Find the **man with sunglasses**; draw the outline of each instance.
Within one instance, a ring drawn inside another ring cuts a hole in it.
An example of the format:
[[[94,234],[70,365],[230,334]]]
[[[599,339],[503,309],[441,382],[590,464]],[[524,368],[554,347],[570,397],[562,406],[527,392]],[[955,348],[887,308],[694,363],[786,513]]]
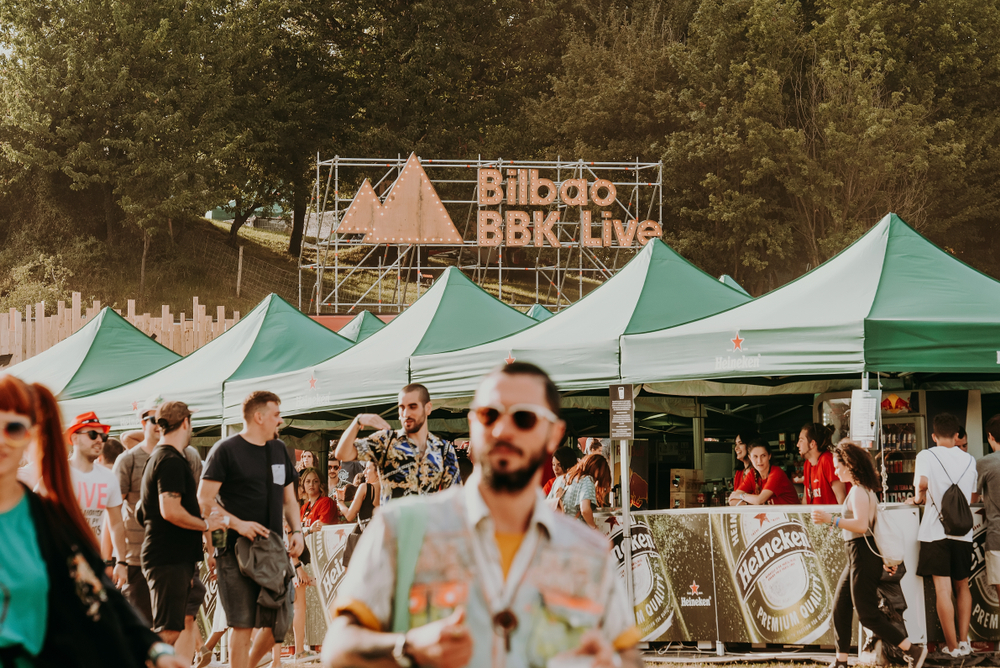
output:
[[[88,522],[100,543],[101,533],[106,512],[116,559],[121,560],[126,550],[123,520],[121,510],[122,498],[118,481],[110,470],[96,463],[108,438],[109,426],[101,423],[94,412],[88,412],[78,416],[66,430],[66,436],[73,448],[70,464],[73,485],[77,494],[78,501]],[[124,581],[123,572],[117,570],[114,574],[115,585],[119,585]]]
[[[145,532],[144,526],[136,520],[135,513],[140,498],[142,475],[147,462],[161,438],[161,431],[156,422],[156,410],[164,402],[161,396],[152,396],[141,405],[137,412],[142,431],[128,432],[122,435],[122,442],[129,448],[116,461],[113,471],[120,487],[123,503],[126,548],[124,560],[120,556],[115,567],[115,578],[127,600],[149,621],[153,618],[148,584],[142,572],[140,554]],[[188,445],[183,452],[196,481],[201,479],[202,461],[196,449]],[[192,602],[198,592],[192,596]]]
[[[389,499],[412,495],[427,494],[446,489],[461,482],[456,451],[453,444],[429,432],[427,421],[433,407],[427,388],[420,384],[409,384],[399,392],[397,407],[402,429],[394,431],[387,421],[377,414],[359,414],[352,422],[339,440],[335,453],[335,458],[343,463],[354,461],[373,461],[378,468],[381,484],[381,503],[386,503]],[[355,439],[362,426],[378,430],[366,439]]]
[[[467,666],[504,666],[514,668],[560,663],[605,668],[642,665],[635,646],[640,638],[606,537],[549,507],[541,492],[541,464],[562,442],[566,426],[559,417],[559,393],[549,377],[535,365],[516,362],[493,371],[480,383],[469,414],[470,446],[474,469],[465,486],[409,502],[392,502],[375,515],[358,544],[333,606],[334,617],[323,645],[323,668],[397,665],[448,668]]]

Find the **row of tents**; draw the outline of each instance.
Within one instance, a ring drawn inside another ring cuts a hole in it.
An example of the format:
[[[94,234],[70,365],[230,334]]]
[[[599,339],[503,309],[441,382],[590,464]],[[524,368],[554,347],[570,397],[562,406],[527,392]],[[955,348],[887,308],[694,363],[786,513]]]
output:
[[[242,398],[255,389],[277,392],[285,415],[324,415],[327,425],[352,417],[345,409],[392,404],[401,386],[414,381],[428,386],[436,403],[463,407],[486,371],[511,360],[537,362],[568,395],[606,392],[609,384],[623,382],[641,386],[648,393],[689,397],[819,391],[857,382],[863,372],[912,375],[944,387],[975,387],[1000,392],[1000,283],[964,264],[890,214],[846,250],[797,280],[755,299],[732,282],[707,275],[658,239],[651,242],[616,275],[572,306],[552,315],[537,305],[528,315],[493,298],[454,267],[446,269],[425,294],[388,324],[364,312],[336,334],[272,294],[227,332],[183,359],[159,345],[109,309],[57,346],[8,370],[22,379],[46,383],[58,393],[67,417],[90,409],[119,429],[138,426],[135,409],[151,395],[180,398],[196,409],[196,427],[240,423]]]

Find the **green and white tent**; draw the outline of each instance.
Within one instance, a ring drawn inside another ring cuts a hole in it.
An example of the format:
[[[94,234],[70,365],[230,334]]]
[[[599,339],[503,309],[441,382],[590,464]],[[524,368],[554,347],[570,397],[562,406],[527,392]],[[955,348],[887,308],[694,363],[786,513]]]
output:
[[[410,382],[410,361],[502,337],[535,324],[534,320],[485,292],[455,267],[449,267],[417,301],[382,329],[341,355],[299,371],[229,383],[226,390],[226,423],[238,423],[242,398],[253,390],[266,389],[277,393],[282,399],[282,413],[290,415],[324,411],[336,408],[366,406],[395,402],[400,389]]]
[[[547,320],[555,315],[545,307],[538,303],[536,303],[531,307],[527,313],[528,316],[537,321],[540,322]]]
[[[166,400],[181,400],[198,411],[193,418],[195,427],[221,424],[224,387],[229,383],[271,374],[284,370],[304,368],[352,347],[351,342],[319,324],[276,295],[271,294],[229,330],[193,353],[154,373],[111,390],[61,403],[64,416],[72,416],[91,410],[116,430],[138,428],[139,424],[135,411],[151,396],[159,396]]]
[[[112,388],[161,369],[180,359],[180,355],[163,346],[135,327],[112,309],[105,307],[94,318],[75,333],[49,349],[3,371],[30,383],[45,384],[61,401],[99,392]]]
[[[725,284],[745,294],[749,297],[751,296],[737,281],[728,274],[724,274],[718,279]]]
[[[623,382],[649,383],[652,390],[669,391],[669,384],[675,381],[747,378],[859,374],[865,372],[998,373],[1000,365],[1000,283],[970,267],[941,250],[903,222],[897,215],[891,213],[851,246],[804,276],[747,304],[682,326],[645,333],[627,333],[621,339]]]
[[[376,316],[366,310],[360,313],[339,330],[338,334],[355,343],[362,341],[386,326],[384,322]]]
[[[411,381],[427,384],[433,396],[450,397],[469,396],[486,372],[508,360],[528,361],[537,364],[547,371],[562,390],[599,389],[619,380],[619,337],[623,334],[644,332],[691,321],[747,302],[750,298],[697,268],[660,240],[653,240],[614,276],[577,303],[523,332],[485,344],[445,354],[431,355],[411,359]]]

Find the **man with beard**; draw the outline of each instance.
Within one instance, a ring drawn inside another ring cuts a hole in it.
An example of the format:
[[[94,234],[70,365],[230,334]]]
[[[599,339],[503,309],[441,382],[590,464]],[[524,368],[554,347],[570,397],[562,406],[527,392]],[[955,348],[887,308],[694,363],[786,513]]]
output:
[[[398,413],[403,429],[395,430],[378,414],[359,414],[352,422],[340,439],[335,452],[336,459],[342,462],[360,461],[373,461],[378,469],[381,482],[381,500],[384,505],[389,499],[410,495],[434,493],[460,483],[461,479],[456,452],[453,444],[430,433],[426,421],[433,408],[427,388],[420,384],[411,384],[404,387],[398,395]],[[362,426],[380,430],[365,439],[355,439]]]
[[[392,502],[373,518],[358,544],[333,607],[335,618],[323,643],[324,668],[371,666],[428,666],[436,668],[553,665],[560,659],[597,668],[642,665],[635,646],[639,638],[608,541],[599,533],[548,508],[540,489],[541,463],[557,449],[566,428],[559,416],[559,394],[547,374],[534,365],[514,362],[489,374],[478,388],[468,417],[474,471],[465,485],[425,498]]]

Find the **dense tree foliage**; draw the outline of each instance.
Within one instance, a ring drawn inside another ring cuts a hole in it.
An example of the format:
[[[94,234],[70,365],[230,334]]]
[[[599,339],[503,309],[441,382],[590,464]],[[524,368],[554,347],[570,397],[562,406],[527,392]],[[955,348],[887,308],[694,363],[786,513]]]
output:
[[[296,212],[291,252],[298,253],[315,155],[394,155],[415,150],[426,156],[572,157],[664,161],[664,238],[707,271],[730,274],[758,294],[830,258],[891,210],[973,265],[996,275],[1000,144],[1000,0],[676,0],[492,0],[486,3],[449,0],[150,0],[5,0],[0,6],[0,234],[23,239],[51,218],[70,232],[115,244],[156,242],[177,217],[235,201],[233,236],[255,208],[279,203]]]

